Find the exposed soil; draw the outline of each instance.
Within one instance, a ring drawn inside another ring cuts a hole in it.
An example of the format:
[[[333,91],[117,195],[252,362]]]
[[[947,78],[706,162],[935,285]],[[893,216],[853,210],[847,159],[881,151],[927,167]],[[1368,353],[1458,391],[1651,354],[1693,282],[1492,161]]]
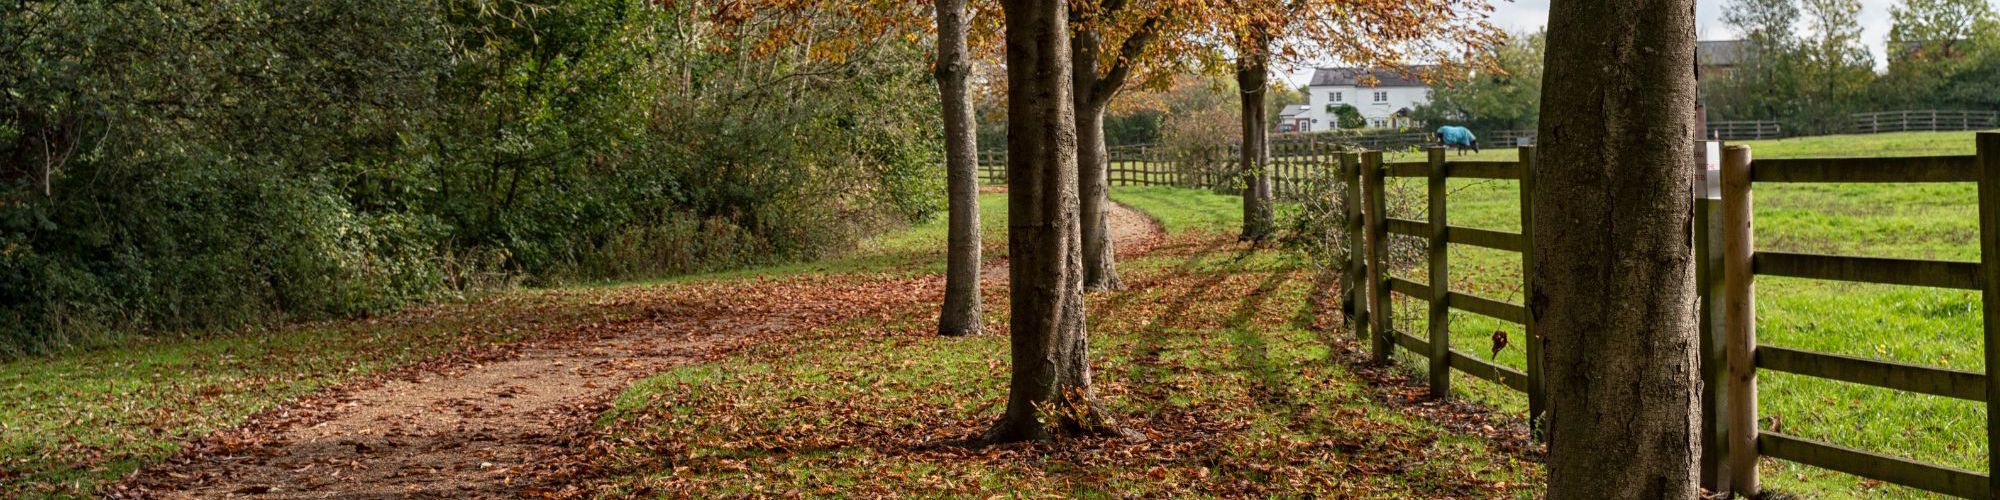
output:
[[[638,379],[686,362],[709,359],[754,343],[799,340],[832,323],[885,314],[911,302],[940,300],[943,279],[934,276],[918,278],[866,277],[812,277],[791,280],[682,285],[635,291],[628,303],[607,305],[644,308],[637,321],[604,325],[470,353],[330,389],[308,399],[260,413],[240,428],[218,433],[191,444],[179,458],[147,468],[107,493],[113,497],[166,498],[260,497],[299,498],[515,497],[522,493],[518,479],[540,459],[565,453],[561,430],[595,418],[617,394]],[[1156,239],[1161,230],[1148,216],[1115,204],[1110,218],[1115,248],[1121,253],[1136,252]],[[984,274],[1005,280],[1004,262],[994,262]]]
[[[1140,249],[1164,232],[1153,219],[1143,213],[1118,204],[1112,204],[1108,222],[1111,229],[1114,251],[1122,254]]]

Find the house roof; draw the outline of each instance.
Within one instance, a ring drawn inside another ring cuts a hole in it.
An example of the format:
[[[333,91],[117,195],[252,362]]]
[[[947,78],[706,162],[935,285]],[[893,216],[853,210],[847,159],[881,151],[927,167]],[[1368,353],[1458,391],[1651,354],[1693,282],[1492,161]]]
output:
[[[1374,87],[1422,87],[1427,85],[1417,75],[1429,70],[1430,66],[1413,66],[1402,71],[1390,70],[1382,68],[1360,68],[1354,67],[1316,68],[1308,86],[1365,86],[1364,81],[1371,79]]]
[[[1294,105],[1289,105],[1283,108],[1278,114],[1279,117],[1297,116],[1303,114],[1308,113],[1310,109],[1310,105],[1299,104]]]
[[[1904,58],[1916,54],[1942,48],[1948,48],[1970,42],[1966,39],[1938,39],[1934,40],[1916,40],[1894,41],[1889,42],[1889,49],[1895,52],[1891,55],[1896,58]]]
[[[1713,40],[1713,41],[1696,41],[1696,49],[1698,64],[1702,66],[1735,66],[1747,62],[1753,49],[1748,40]]]

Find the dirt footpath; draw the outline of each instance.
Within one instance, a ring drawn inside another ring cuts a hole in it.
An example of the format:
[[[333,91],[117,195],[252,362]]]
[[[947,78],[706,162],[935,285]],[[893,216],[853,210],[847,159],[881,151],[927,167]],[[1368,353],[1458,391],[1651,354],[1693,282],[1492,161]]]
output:
[[[109,496],[144,498],[310,498],[519,497],[527,466],[565,452],[562,430],[595,418],[609,401],[634,381],[683,363],[708,359],[753,343],[794,340],[826,325],[893,311],[899,306],[941,297],[942,279],[824,276],[787,280],[684,285],[634,291],[631,306],[645,309],[639,320],[530,341],[381,380],[341,386],[295,404],[262,413],[240,429],[218,433],[192,445],[181,458],[144,469]],[[1115,248],[1122,254],[1137,249],[1160,233],[1156,223],[1139,212],[1115,204],[1111,216]]]

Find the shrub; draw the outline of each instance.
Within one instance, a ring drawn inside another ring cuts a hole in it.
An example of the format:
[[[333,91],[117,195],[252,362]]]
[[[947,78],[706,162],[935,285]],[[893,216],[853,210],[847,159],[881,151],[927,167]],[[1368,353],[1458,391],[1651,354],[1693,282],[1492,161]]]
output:
[[[135,329],[214,329],[288,319],[364,315],[477,287],[674,274],[818,256],[844,249],[875,228],[933,217],[943,205],[937,115],[923,49],[893,36],[838,61],[756,49],[756,40],[701,36],[715,5],[597,0],[551,3],[438,0],[387,3],[356,0],[139,0],[128,2],[37,2],[0,4],[0,357],[106,341]]]

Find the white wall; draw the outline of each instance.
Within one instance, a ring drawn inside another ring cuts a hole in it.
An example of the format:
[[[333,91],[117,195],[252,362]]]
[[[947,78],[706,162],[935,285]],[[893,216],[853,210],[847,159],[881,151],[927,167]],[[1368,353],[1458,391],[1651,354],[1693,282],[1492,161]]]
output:
[[[1403,87],[1381,87],[1373,88],[1350,86],[1317,86],[1309,88],[1310,100],[1307,116],[1314,120],[1312,130],[1319,131],[1337,129],[1337,119],[1325,109],[1328,104],[1352,104],[1369,122],[1369,127],[1375,127],[1378,121],[1386,124],[1397,110],[1408,108],[1414,110],[1417,106],[1428,102],[1428,88],[1419,86]],[[1378,102],[1374,99],[1376,92],[1386,92],[1387,101]],[[1334,99],[1336,92],[1341,99]]]

